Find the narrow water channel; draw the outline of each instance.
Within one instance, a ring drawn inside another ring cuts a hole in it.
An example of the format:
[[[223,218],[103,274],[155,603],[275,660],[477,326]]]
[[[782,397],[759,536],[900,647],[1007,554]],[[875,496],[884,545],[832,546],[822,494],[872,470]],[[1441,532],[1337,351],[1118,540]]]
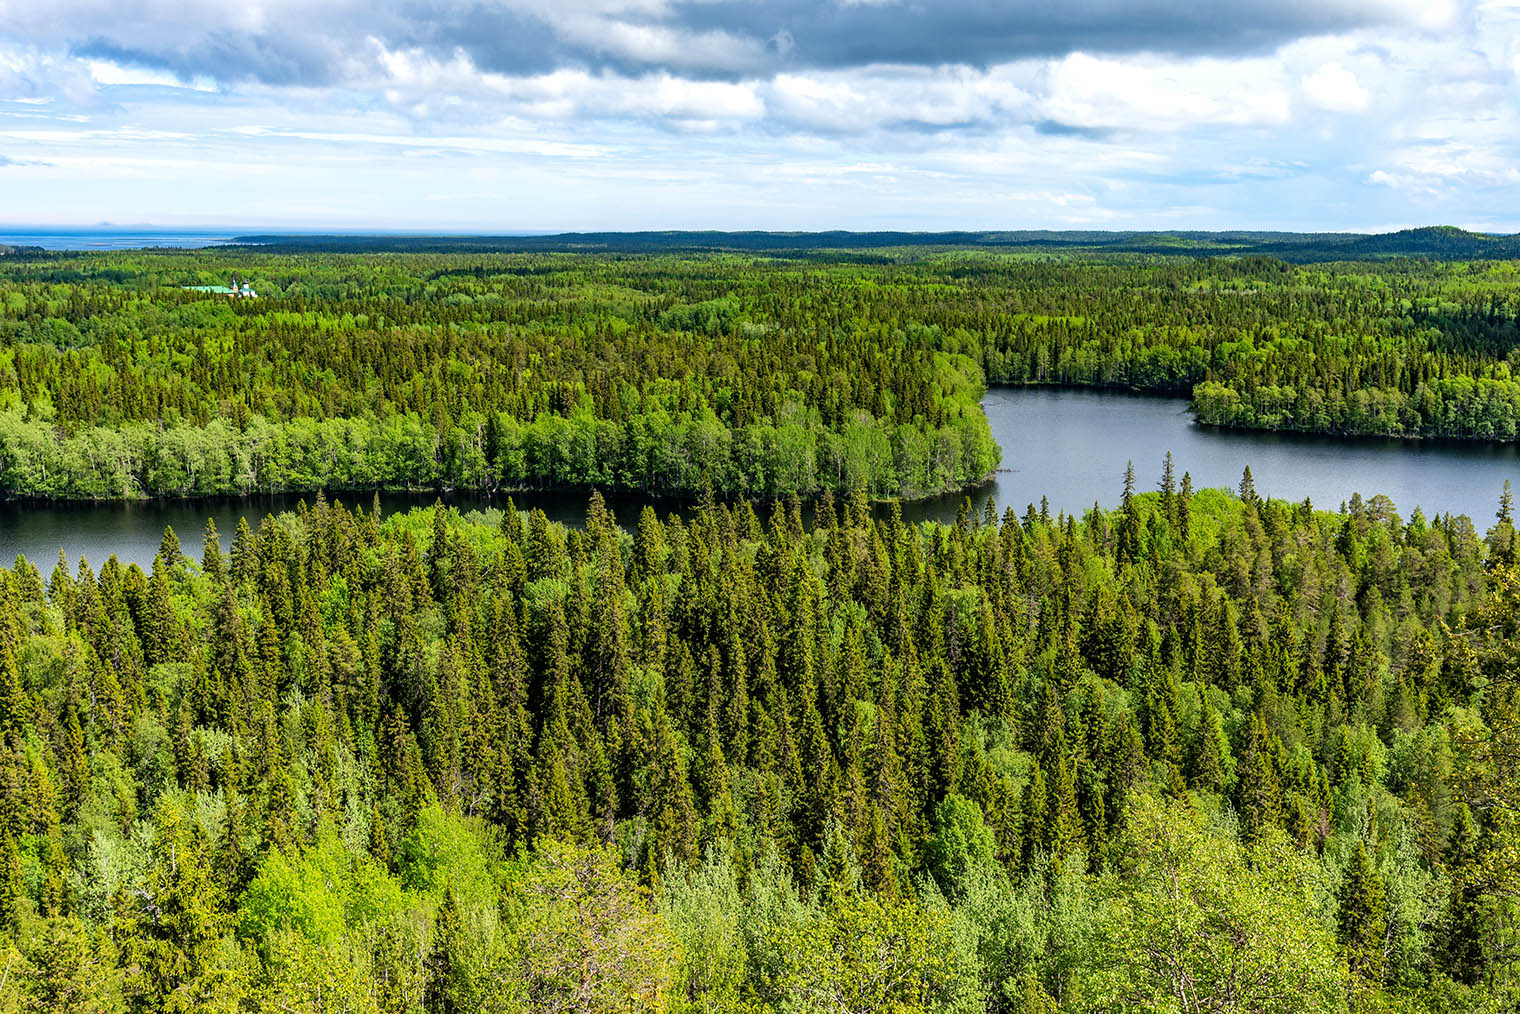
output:
[[[999,513],[1010,506],[1019,511],[1046,496],[1053,511],[1081,512],[1097,502],[1110,507],[1119,497],[1126,462],[1135,462],[1138,490],[1156,489],[1165,452],[1172,451],[1178,475],[1190,471],[1195,488],[1237,487],[1244,466],[1251,467],[1259,493],[1334,509],[1353,494],[1387,494],[1406,517],[1417,504],[1428,514],[1447,512],[1470,515],[1480,532],[1489,528],[1506,478],[1520,487],[1520,445],[1334,438],[1221,430],[1194,425],[1184,401],[1083,390],[997,388],[983,401],[994,435],[1003,450],[1003,472],[972,496],[979,511],[989,499]],[[226,547],[241,515],[255,525],[267,513],[294,509],[300,495],[112,504],[0,503],[0,561],[23,554],[48,570],[62,548],[75,565],[82,555],[95,566],[114,553],[124,562],[150,565],[165,526],[172,525],[187,549],[197,554],[207,516],[214,518]],[[517,495],[520,508],[540,507],[553,519],[575,524],[583,520],[586,497],[580,492]],[[903,515],[910,520],[953,520],[963,499],[957,495],[906,505]],[[433,503],[435,494],[382,493],[380,506],[385,513]],[[623,524],[633,525],[646,500],[636,497],[612,497],[611,505]],[[463,495],[449,499],[463,510],[502,504],[505,499]],[[338,499],[370,505],[371,495],[339,495]],[[655,504],[663,514],[681,505],[661,500]]]

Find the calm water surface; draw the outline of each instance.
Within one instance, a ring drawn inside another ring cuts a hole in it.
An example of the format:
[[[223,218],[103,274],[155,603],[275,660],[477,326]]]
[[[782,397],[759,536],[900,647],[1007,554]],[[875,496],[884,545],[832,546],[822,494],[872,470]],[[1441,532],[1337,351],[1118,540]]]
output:
[[[1353,494],[1390,496],[1405,516],[1418,504],[1428,515],[1444,511],[1471,516],[1481,532],[1489,526],[1506,478],[1520,486],[1520,448],[1513,444],[1357,440],[1220,430],[1194,425],[1183,401],[1098,392],[1005,387],[990,391],[984,403],[994,436],[1002,447],[1004,471],[971,497],[979,510],[989,499],[999,513],[1008,506],[1018,511],[1048,495],[1052,511],[1082,512],[1096,501],[1111,507],[1119,498],[1126,461],[1134,461],[1140,491],[1157,488],[1164,453],[1172,451],[1178,475],[1190,471],[1195,488],[1237,487],[1243,467],[1250,465],[1260,493],[1334,509]],[[214,517],[225,549],[242,515],[254,526],[269,512],[292,510],[302,497],[288,496],[119,504],[0,504],[0,561],[21,553],[49,569],[62,548],[74,565],[82,555],[96,565],[113,553],[123,561],[149,566],[166,525],[172,525],[187,550],[198,557],[206,517]],[[584,518],[586,495],[579,492],[516,495],[520,508],[540,507],[553,519],[578,525]],[[906,519],[953,521],[963,497],[951,496],[905,506]],[[384,513],[432,504],[435,494],[381,494]],[[608,498],[621,523],[632,526],[646,501],[636,497]],[[501,505],[506,499],[463,495],[446,498],[463,511]],[[371,496],[336,494],[334,498],[369,506]],[[679,502],[655,501],[661,514],[680,509]]]
[[[254,530],[267,514],[296,510],[301,502],[313,503],[314,495],[285,494],[242,498],[233,497],[117,503],[46,503],[0,502],[0,564],[8,564],[21,553],[49,572],[62,549],[74,568],[82,555],[94,567],[114,553],[120,561],[150,567],[166,526],[172,526],[185,551],[199,559],[207,517],[214,519],[222,548],[228,551],[240,517],[246,517]],[[587,493],[514,493],[512,500],[521,509],[541,508],[551,520],[578,526],[584,523]],[[608,501],[620,523],[633,528],[645,503],[653,503],[662,516],[681,507],[681,502],[609,495]],[[433,505],[440,497],[438,493],[383,492],[379,494],[382,515]],[[441,496],[463,512],[502,507],[508,498],[468,493]],[[374,494],[333,493],[328,499],[370,510]]]
[[[1082,512],[1096,501],[1110,507],[1120,499],[1126,462],[1134,461],[1139,492],[1158,488],[1165,452],[1172,451],[1178,477],[1190,471],[1195,489],[1214,487],[1238,488],[1243,469],[1249,465],[1259,494],[1296,501],[1310,498],[1316,506],[1334,510],[1355,492],[1367,499],[1380,493],[1389,496],[1406,518],[1417,504],[1428,516],[1438,512],[1469,515],[1481,532],[1491,525],[1505,479],[1520,487],[1520,445],[1453,441],[1408,441],[1376,438],[1342,439],[1309,435],[1261,433],[1195,425],[1184,400],[1095,391],[1036,388],[1001,388],[990,391],[983,404],[994,436],[1003,450],[1003,472],[974,499],[979,507],[989,497],[1000,512],[1007,505],[1019,510],[1047,495],[1053,511]],[[942,516],[951,505],[934,501],[903,512],[912,517]]]

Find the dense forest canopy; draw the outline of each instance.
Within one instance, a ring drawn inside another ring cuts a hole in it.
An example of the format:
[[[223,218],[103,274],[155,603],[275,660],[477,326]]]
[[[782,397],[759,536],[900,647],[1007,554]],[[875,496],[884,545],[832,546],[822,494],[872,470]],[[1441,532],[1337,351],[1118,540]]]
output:
[[[528,256],[488,258],[410,255],[254,256],[210,252],[118,255],[10,264],[0,274],[0,487],[11,494],[71,498],[388,487],[596,486],[693,495],[708,481],[721,495],[780,496],[862,486],[880,496],[919,496],[980,480],[997,464],[997,452],[978,404],[983,380],[974,351],[903,314],[893,323],[861,319],[875,282],[848,270],[759,263],[724,256],[695,260]],[[185,289],[234,277],[253,282],[258,299],[235,299]]]
[[[1520,995],[1520,550],[1508,488],[1491,526],[1354,497],[1337,513],[1262,497],[1246,469],[1238,492],[1198,491],[1165,460],[1156,483],[1116,477],[1117,507],[1073,517],[1036,509],[912,526],[870,503],[974,483],[999,460],[978,401],[986,383],[1087,384],[1191,395],[1200,420],[1227,425],[1513,440],[1520,413],[1520,262],[1294,263],[1265,257],[919,249],[825,253],[320,252],[271,249],[8,257],[0,263],[0,488],[8,495],[88,498],[326,488],[297,512],[238,527],[228,553],[210,524],[197,551],[168,530],[150,569],[84,559],[0,570],[0,1012],[759,1012],[1510,1011]],[[336,490],[590,486],[698,495],[691,511],[618,528],[598,493],[575,530],[533,512],[345,508]],[[257,299],[193,290],[238,281]]]
[[[978,401],[986,383],[1098,385],[1189,396],[1202,423],[1332,433],[1514,440],[1520,430],[1520,260],[1298,263],[1258,256],[1203,257],[1113,253],[914,248],[798,253],[334,253],[258,248],[33,256],[0,259],[0,495],[79,499],[314,490],[588,487],[695,496],[709,483],[719,496],[771,498],[865,489],[873,497],[919,497],[980,481],[1000,460]],[[186,288],[246,280],[259,297],[242,300]]]
[[[1520,556],[1508,494],[1486,533],[1453,516],[1402,518],[1382,496],[1333,513],[1260,497],[1246,473],[1238,495],[1193,489],[1166,461],[1155,493],[1126,475],[1116,511],[1052,517],[1037,510],[917,526],[874,516],[863,493],[821,503],[809,527],[797,505],[702,502],[685,520],[647,510],[633,532],[618,528],[594,495],[582,530],[510,509],[462,515],[443,506],[382,518],[326,500],[237,531],[229,554],[209,527],[199,556],[169,530],[149,572],[110,561],[0,570],[0,1011],[443,1012],[1498,1011],[1515,1009],[1520,836]]]

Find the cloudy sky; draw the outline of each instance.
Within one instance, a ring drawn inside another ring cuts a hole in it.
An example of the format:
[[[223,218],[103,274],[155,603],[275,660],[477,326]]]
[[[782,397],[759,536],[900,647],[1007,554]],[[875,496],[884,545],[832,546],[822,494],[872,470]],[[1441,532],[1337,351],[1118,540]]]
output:
[[[864,229],[1033,228],[1251,228],[1379,230],[1434,222],[1520,232],[1520,0],[610,0],[201,0],[0,0],[0,222],[511,230],[675,228]]]

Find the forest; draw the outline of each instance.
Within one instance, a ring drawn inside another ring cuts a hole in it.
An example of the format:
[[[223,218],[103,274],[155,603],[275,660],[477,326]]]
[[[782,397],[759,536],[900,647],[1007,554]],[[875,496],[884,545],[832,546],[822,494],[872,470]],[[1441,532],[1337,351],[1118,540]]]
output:
[[[849,305],[835,305],[842,287],[870,286],[869,280],[746,266],[728,259],[583,259],[575,257],[269,256],[135,253],[11,264],[0,272],[0,492],[14,496],[100,499],[334,489],[466,489],[594,487],[693,496],[709,481],[721,496],[777,497],[862,486],[876,496],[917,497],[978,482],[997,466],[998,452],[978,403],[984,384],[974,355],[909,320],[864,329]],[[232,300],[183,288],[235,277],[252,281],[258,299]]]
[[[0,497],[118,499],[289,491],[599,489],[694,497],[709,483],[719,498],[846,497],[857,488],[874,498],[917,498],[975,485],[1001,461],[978,402],[987,384],[1093,385],[1189,397],[1202,424],[1337,434],[1514,441],[1520,431],[1520,261],[1414,258],[1297,263],[1261,255],[1198,256],[1104,249],[880,247],[828,251],[331,252],[287,246],[11,256],[0,259]],[[249,281],[259,298],[233,299],[186,288]],[[1402,249],[1386,237],[1373,246],[1322,245],[1322,251]]]
[[[1384,496],[1328,512],[1259,495],[1247,470],[1237,492],[1197,490],[1166,459],[1155,482],[1115,476],[1116,509],[1066,517],[1038,507],[913,526],[870,505],[863,486],[836,500],[826,486],[808,524],[797,500],[723,503],[708,486],[691,510],[619,529],[596,493],[578,529],[511,507],[462,515],[443,505],[390,516],[319,495],[295,512],[237,528],[228,553],[210,526],[197,546],[168,529],[149,572],[111,560],[0,568],[0,1012],[600,1012],[1511,1011],[1520,1000],[1515,967],[1520,885],[1520,549],[1509,490],[1481,533],[1466,517],[1401,515]]]

